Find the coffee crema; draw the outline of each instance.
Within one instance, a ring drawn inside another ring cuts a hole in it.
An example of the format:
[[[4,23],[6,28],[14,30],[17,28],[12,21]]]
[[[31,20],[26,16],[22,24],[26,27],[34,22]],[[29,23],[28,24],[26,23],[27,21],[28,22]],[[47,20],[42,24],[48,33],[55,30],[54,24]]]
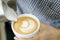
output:
[[[26,17],[22,17],[18,18],[16,22],[14,22],[13,27],[14,25],[14,30],[19,33],[22,34],[28,34],[32,33],[38,28],[38,24],[36,20],[30,17],[24,16]]]

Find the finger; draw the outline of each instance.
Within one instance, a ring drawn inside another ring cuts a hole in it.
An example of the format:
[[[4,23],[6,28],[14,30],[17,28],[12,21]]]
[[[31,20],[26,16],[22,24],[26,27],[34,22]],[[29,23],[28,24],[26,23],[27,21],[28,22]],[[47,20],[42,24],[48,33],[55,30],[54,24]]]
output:
[[[24,38],[20,38],[14,37],[15,40],[33,40],[33,38],[26,38],[28,39]]]
[[[20,38],[14,37],[15,40],[26,40],[24,38]]]

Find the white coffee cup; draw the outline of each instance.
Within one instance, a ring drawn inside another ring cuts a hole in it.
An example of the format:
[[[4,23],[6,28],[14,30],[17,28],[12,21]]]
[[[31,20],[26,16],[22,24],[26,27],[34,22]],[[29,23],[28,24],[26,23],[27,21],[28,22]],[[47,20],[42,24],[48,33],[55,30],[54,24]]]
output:
[[[19,37],[24,38],[31,38],[32,37],[39,32],[40,27],[40,23],[39,19],[35,16],[31,14],[21,14],[18,18],[25,16],[27,16],[33,18],[37,21],[38,25],[38,27],[33,33],[29,34],[20,34],[15,31],[13,27],[14,21],[11,23],[11,27],[16,37],[21,38]]]

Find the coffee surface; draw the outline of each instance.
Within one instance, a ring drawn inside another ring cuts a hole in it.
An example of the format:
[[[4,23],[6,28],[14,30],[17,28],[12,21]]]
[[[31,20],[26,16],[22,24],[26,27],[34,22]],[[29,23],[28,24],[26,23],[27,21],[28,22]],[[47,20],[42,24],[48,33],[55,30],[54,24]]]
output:
[[[24,16],[26,17],[22,17],[18,18],[19,19],[15,22],[14,23],[14,30],[19,33],[22,34],[29,34],[33,32],[37,29],[38,25],[37,21],[34,19],[30,17]]]

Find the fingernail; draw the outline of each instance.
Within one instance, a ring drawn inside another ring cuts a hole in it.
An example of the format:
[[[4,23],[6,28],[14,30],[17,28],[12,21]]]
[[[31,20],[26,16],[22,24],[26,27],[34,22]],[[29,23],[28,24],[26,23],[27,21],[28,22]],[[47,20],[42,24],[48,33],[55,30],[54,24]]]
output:
[[[14,39],[17,39],[15,36]]]

